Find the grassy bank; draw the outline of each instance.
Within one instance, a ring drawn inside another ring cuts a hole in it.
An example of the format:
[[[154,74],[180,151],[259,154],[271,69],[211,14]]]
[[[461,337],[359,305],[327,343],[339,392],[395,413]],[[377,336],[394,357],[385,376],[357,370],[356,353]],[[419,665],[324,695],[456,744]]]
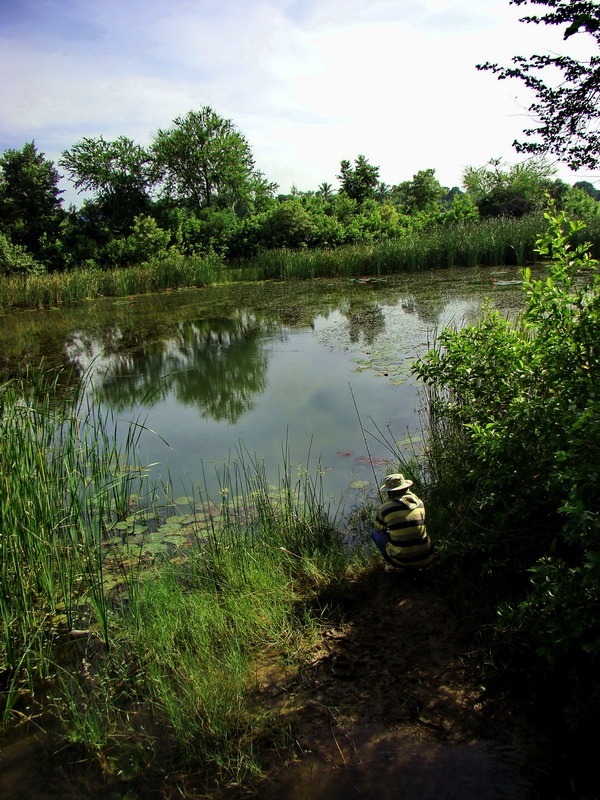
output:
[[[135,267],[104,270],[97,268],[83,268],[62,272],[6,276],[0,277],[0,309],[49,307],[61,305],[73,305],[100,297],[117,297],[156,292],[177,288],[208,285],[220,279],[222,264],[216,257],[185,257],[175,254],[159,260]]]
[[[187,768],[228,781],[257,771],[261,742],[286,735],[279,721],[251,702],[260,664],[295,664],[318,622],[317,591],[334,585],[364,558],[359,550],[348,551],[325,506],[319,480],[304,470],[298,477],[285,462],[278,487],[271,486],[260,464],[242,457],[222,473],[220,501],[208,500],[196,485],[190,497],[159,504],[142,468],[136,466],[136,425],[121,452],[116,451],[114,423],[78,398],[69,403],[58,400],[52,383],[45,379],[1,386],[0,453],[1,494],[0,697],[4,727],[29,719],[43,720],[81,750],[84,758],[96,757],[107,771],[129,778],[151,769],[165,773]]]
[[[457,266],[498,265],[522,265],[535,260],[534,244],[544,224],[540,216],[533,216],[520,219],[500,219],[454,225],[369,245],[341,246],[335,249],[291,250],[266,250],[250,261],[234,264],[226,264],[216,256],[185,257],[175,253],[135,267],[108,270],[83,269],[47,274],[0,278],[0,309],[44,307],[75,304],[101,296],[125,296],[195,286],[209,285],[217,281],[230,282],[241,280],[288,280],[324,277],[355,277],[365,275],[380,275]],[[600,243],[600,229],[596,239]]]
[[[450,267],[496,266],[505,264],[522,265],[535,260],[534,246],[536,237],[544,226],[543,217],[532,216],[519,219],[501,219],[450,226],[423,233],[412,233],[400,238],[369,245],[344,246],[332,250],[266,251],[249,263],[229,270],[234,279],[307,279],[321,277],[354,277],[364,275],[382,275]]]

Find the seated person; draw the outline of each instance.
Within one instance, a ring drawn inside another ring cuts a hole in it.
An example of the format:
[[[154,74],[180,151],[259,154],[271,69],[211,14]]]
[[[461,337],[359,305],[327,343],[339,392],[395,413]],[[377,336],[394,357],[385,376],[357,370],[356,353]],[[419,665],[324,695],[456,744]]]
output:
[[[379,507],[371,534],[371,538],[379,549],[390,568],[403,569],[418,569],[429,565],[434,557],[434,547],[427,533],[425,523],[425,510],[423,502],[409,489],[414,483],[399,473],[395,473],[387,476],[380,490],[387,492],[388,500]]]

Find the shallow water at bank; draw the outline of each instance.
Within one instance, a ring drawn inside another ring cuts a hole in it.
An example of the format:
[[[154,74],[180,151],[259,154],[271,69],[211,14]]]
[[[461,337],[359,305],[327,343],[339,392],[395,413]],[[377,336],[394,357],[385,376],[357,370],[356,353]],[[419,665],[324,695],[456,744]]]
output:
[[[475,320],[487,296],[502,310],[512,314],[519,302],[518,270],[502,268],[441,270],[377,280],[368,278],[232,285],[94,302],[75,309],[48,309],[0,316],[3,373],[7,378],[41,362],[63,369],[61,381],[71,384],[86,376],[87,394],[115,419],[117,435],[124,437],[130,420],[145,426],[139,442],[139,459],[152,466],[152,478],[162,486],[170,485],[173,496],[196,494],[219,498],[226,464],[260,462],[276,484],[283,460],[289,460],[292,469],[321,469],[326,496],[335,509],[340,498],[375,492],[375,485],[397,452],[408,454],[420,438],[419,389],[410,373],[411,364],[428,349],[441,327]]]

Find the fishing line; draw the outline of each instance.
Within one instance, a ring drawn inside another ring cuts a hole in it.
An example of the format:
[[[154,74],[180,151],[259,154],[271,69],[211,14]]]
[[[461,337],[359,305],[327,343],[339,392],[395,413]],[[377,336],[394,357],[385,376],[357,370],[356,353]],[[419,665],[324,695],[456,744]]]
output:
[[[354,394],[350,383],[349,386],[350,391],[358,419],[367,453],[372,470],[374,479],[380,501],[382,497],[379,487],[379,481],[376,474],[372,458],[370,452],[364,429]]]

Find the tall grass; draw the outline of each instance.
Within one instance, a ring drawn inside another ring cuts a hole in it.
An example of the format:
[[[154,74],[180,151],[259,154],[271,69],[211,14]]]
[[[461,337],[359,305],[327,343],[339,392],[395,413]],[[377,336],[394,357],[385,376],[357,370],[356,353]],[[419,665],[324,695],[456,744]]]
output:
[[[201,518],[212,520],[208,530],[200,530],[195,545],[184,556],[146,573],[132,600],[113,616],[114,630],[112,650],[79,675],[67,677],[56,701],[70,735],[103,753],[122,774],[149,761],[163,771],[192,769],[222,780],[245,781],[258,772],[261,743],[287,735],[275,709],[257,708],[253,697],[261,664],[274,668],[298,661],[317,628],[319,588],[340,581],[356,555],[347,549],[325,504],[318,470],[315,478],[305,467],[294,473],[286,452],[278,486],[269,483],[262,463],[242,450],[220,473],[220,506],[197,489],[193,504]]]
[[[176,253],[170,253],[139,266],[106,270],[86,268],[40,275],[0,277],[0,309],[69,305],[102,296],[125,296],[223,282],[271,280],[302,280],[323,277],[353,277],[365,275],[377,276],[436,268],[512,265],[520,266],[536,261],[535,240],[546,225],[541,214],[518,219],[502,218],[454,224],[371,244],[344,245],[333,249],[265,250],[250,260],[227,264],[217,255],[187,257]],[[592,243],[592,255],[600,255],[600,216],[588,219],[582,236]]]
[[[227,270],[229,279],[264,280],[309,279],[319,277],[349,277],[365,275],[386,275],[409,271],[454,267],[521,265],[535,261],[535,241],[545,224],[542,216],[530,216],[519,219],[504,218],[460,224],[418,233],[411,233],[399,238],[376,243],[344,246],[331,250],[282,250],[264,251],[248,262]]]
[[[234,781],[256,772],[261,740],[286,734],[274,712],[256,708],[253,696],[260,664],[281,665],[297,660],[317,626],[319,590],[339,584],[358,552],[347,549],[323,494],[319,469],[294,468],[285,448],[277,486],[271,485],[262,463],[242,449],[219,474],[220,494],[217,500],[195,486],[194,509],[203,523],[173,558],[153,559],[140,543],[137,560],[131,549],[122,551],[120,585],[107,581],[106,543],[116,520],[129,514],[132,495],[153,494],[136,462],[138,426],[134,425],[121,451],[116,450],[115,422],[84,402],[84,391],[68,402],[57,397],[55,378],[31,378],[0,387],[0,559],[0,698],[5,725],[35,702],[53,710],[66,738],[101,756],[101,764],[125,776],[141,772],[151,763],[162,771],[189,768]]]
[[[0,277],[0,309],[69,305],[102,296],[123,296],[210,284],[218,281],[310,279],[321,277],[354,277],[364,275],[380,275],[457,266],[500,265],[504,264],[521,265],[535,260],[534,246],[536,237],[544,227],[543,217],[531,216],[520,219],[497,219],[449,226],[376,243],[341,246],[335,249],[271,250],[260,253],[251,260],[227,265],[217,256],[183,256],[172,252],[140,266],[107,270],[83,268],[67,272],[25,276]],[[590,229],[599,248],[600,230]]]
[[[0,276],[0,309],[19,308],[34,308],[41,306],[71,305],[103,296],[112,297],[134,295],[187,287],[208,285],[218,280],[222,269],[221,260],[214,256],[194,256],[186,257],[176,254],[167,254],[143,265],[132,267],[103,270],[98,268],[80,268],[69,271],[25,276]]]
[[[5,720],[19,691],[25,688],[32,691],[35,674],[47,674],[53,638],[63,629],[87,625],[91,613],[104,638],[108,642],[108,606],[103,584],[100,544],[105,528],[119,508],[127,507],[129,495],[141,474],[130,463],[136,444],[135,428],[121,453],[115,447],[116,433],[108,418],[102,418],[83,403],[83,394],[73,399],[73,405],[59,398],[56,389],[56,379],[31,374],[25,381],[7,383],[0,387],[0,521],[0,622],[2,638],[0,644],[0,668],[9,690],[3,710]]]
[[[256,670],[266,657],[273,663],[295,660],[317,622],[311,607],[320,588],[340,580],[355,556],[346,547],[325,502],[318,468],[313,475],[305,466],[293,471],[288,451],[284,450],[278,485],[270,484],[262,463],[242,449],[220,473],[221,503],[208,536],[198,541],[185,566],[164,568],[157,577],[144,581],[134,609],[129,609],[124,630],[127,652],[135,653],[138,685],[146,702],[151,702],[182,764],[199,763],[237,780],[257,769],[255,753],[259,740],[278,723],[263,709],[258,715],[251,696],[256,684]],[[199,497],[195,507],[215,504],[204,497]]]

